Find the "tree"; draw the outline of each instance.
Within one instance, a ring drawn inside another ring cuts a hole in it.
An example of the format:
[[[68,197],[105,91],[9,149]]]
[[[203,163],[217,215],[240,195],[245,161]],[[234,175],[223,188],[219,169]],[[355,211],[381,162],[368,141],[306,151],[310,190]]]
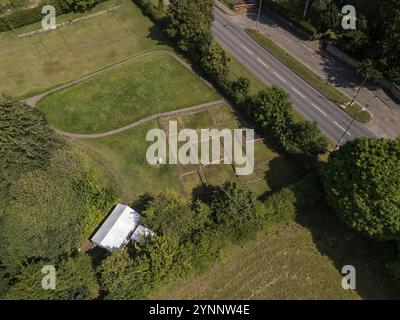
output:
[[[190,202],[187,198],[176,192],[172,191],[168,191],[154,197],[149,203],[146,210],[142,212],[146,226],[159,235],[166,235],[181,240],[186,240],[197,230],[203,227],[207,223],[208,217],[204,210],[201,209],[201,205],[197,204],[193,210]]]
[[[234,242],[239,242],[245,240],[261,227],[262,223],[262,218],[258,215],[258,211],[256,209],[256,201],[254,196],[247,186],[240,182],[234,181],[228,181],[221,187],[217,187],[215,191],[211,196],[210,206],[214,222],[219,225],[219,229],[222,233],[226,234],[229,239]]]
[[[101,189],[91,180],[87,181],[87,174],[80,160],[72,151],[65,148],[57,151],[50,160],[46,169],[37,169],[26,172],[13,182],[8,190],[11,200],[0,215],[1,222],[0,227],[0,259],[13,271],[28,260],[35,259],[54,259],[63,254],[73,252],[82,238],[85,219],[90,216],[93,210],[104,210],[106,202],[110,200],[105,189]]]
[[[315,0],[312,4],[312,8],[318,18],[319,28],[321,32],[325,32],[330,29],[334,30],[339,24],[340,20],[340,13],[335,3],[331,0]]]
[[[263,129],[272,133],[281,144],[285,147],[289,145],[289,141],[291,138],[291,134],[290,129],[293,122],[293,111],[291,102],[289,100],[289,95],[282,89],[277,87],[273,87],[266,90],[261,91],[254,97],[250,100],[249,110],[257,124]]]
[[[39,168],[45,168],[48,164],[50,158],[55,150],[57,150],[62,144],[49,127],[42,113],[37,109],[32,108],[27,105],[8,96],[0,95],[0,151],[1,155],[0,160],[0,185],[2,180],[6,183],[11,182],[21,174],[29,170]]]
[[[293,124],[293,139],[299,148],[301,150],[307,155],[315,159],[317,156],[326,152],[328,146],[327,139],[321,133],[316,123],[308,121],[302,121],[297,123]]]
[[[251,82],[247,77],[240,76],[237,80],[231,83],[231,89],[236,96],[246,97],[249,93]]]
[[[5,295],[5,299],[43,300],[53,300],[57,299],[68,300],[75,300],[93,299],[97,297],[98,293],[98,286],[94,271],[91,264],[91,259],[87,256],[83,254],[79,254],[75,257],[71,257],[56,263],[52,263],[48,261],[43,261],[29,264],[21,268],[19,273],[14,280],[14,284],[9,289]],[[41,272],[44,265],[51,265],[54,264],[56,273],[55,284],[56,286],[54,290],[45,290],[42,286],[42,279],[46,274]]]
[[[375,82],[379,82],[382,78],[382,74],[376,67],[375,63],[370,59],[364,59],[360,64],[360,66],[357,72],[362,76],[364,80],[362,85],[361,87],[365,86],[366,81],[371,80]]]
[[[207,75],[209,77],[220,85],[224,85],[226,83],[226,79],[228,74],[228,65],[229,59],[226,54],[224,50],[217,44],[213,43],[209,49],[202,57],[200,61],[200,64],[203,70]]]
[[[177,269],[181,268],[178,257],[180,249],[180,245],[174,238],[167,236],[156,236],[147,239],[139,246],[136,245],[134,249],[128,248],[119,249],[103,260],[98,270],[100,275],[100,283],[103,296],[107,299],[144,299],[153,290],[162,284],[172,275],[177,275]]]
[[[348,142],[331,154],[328,162],[322,170],[322,178],[329,204],[335,209],[339,217],[349,226],[371,237],[384,240],[399,239],[400,235],[400,142],[384,139],[357,139]]]
[[[17,266],[32,257],[55,259],[64,252],[71,252],[76,248],[78,240],[81,236],[83,218],[86,212],[79,198],[73,190],[75,181],[79,178],[82,173],[79,160],[75,158],[71,152],[59,151],[50,161],[47,169],[38,169],[27,172],[12,183],[9,192],[12,199],[1,216],[0,235],[1,243],[0,258],[10,266]]]
[[[168,35],[177,40],[179,48],[184,51],[188,51],[196,34],[202,30],[210,30],[213,20],[213,0],[193,0],[189,1],[185,0],[171,0],[171,2],[167,14],[168,25],[166,30]]]
[[[112,253],[111,255],[104,259],[98,269],[100,276],[99,282],[102,294],[106,299],[137,299],[141,297],[143,283],[142,279],[144,279],[149,271],[147,266],[144,268],[136,268],[134,261],[128,252],[127,248],[123,248]]]

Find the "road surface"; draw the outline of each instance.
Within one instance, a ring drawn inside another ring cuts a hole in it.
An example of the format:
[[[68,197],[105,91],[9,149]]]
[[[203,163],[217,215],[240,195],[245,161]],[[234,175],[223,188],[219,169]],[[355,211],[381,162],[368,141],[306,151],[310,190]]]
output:
[[[292,102],[297,112],[305,118],[316,122],[320,128],[332,142],[337,142],[342,136],[345,130],[351,121],[351,117],[337,106],[336,104],[329,100],[287,67],[280,62],[248,35],[240,26],[236,24],[226,15],[219,9],[215,7],[215,19],[213,27],[213,32],[217,41],[234,56],[246,66],[249,70],[260,78],[266,85],[276,85],[281,87],[290,93]],[[342,142],[359,137],[376,137],[365,125],[355,121],[348,133],[344,138]]]

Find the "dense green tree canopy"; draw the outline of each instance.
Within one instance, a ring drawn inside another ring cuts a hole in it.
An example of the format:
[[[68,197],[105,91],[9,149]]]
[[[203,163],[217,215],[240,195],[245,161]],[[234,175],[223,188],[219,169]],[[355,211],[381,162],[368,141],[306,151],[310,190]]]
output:
[[[93,299],[97,297],[98,293],[98,287],[91,261],[87,255],[80,254],[75,257],[56,262],[43,261],[29,264],[23,267],[5,296],[6,299],[29,300],[78,300]],[[44,265],[53,265],[55,269],[56,280],[55,281],[55,289],[45,290],[42,286],[42,279],[47,274],[41,272]]]
[[[0,151],[1,155],[0,160],[0,181],[5,180],[9,182],[23,172],[31,169],[42,168],[46,166],[54,150],[58,148],[61,142],[49,128],[45,119],[39,110],[32,108],[25,104],[17,101],[8,96],[0,95]]]
[[[338,28],[339,43],[341,47],[361,60],[369,58],[375,63],[377,69],[395,82],[400,85],[400,0],[387,0],[375,1],[353,0],[351,4],[354,5],[357,11],[357,29],[344,31]],[[340,7],[349,3],[344,0],[335,0]]]
[[[316,123],[308,121],[300,121],[302,122],[295,123],[292,128],[293,132],[293,140],[302,151],[307,155],[312,157],[316,157],[321,154],[325,153],[328,146],[328,143],[326,137],[322,135]]]
[[[293,111],[291,102],[289,100],[289,95],[283,89],[276,87],[269,88],[271,89],[261,91],[253,98],[249,107],[256,122],[264,129],[273,133],[283,145],[287,145],[290,134],[289,128],[293,121]]]
[[[385,139],[358,139],[346,143],[337,151],[332,153],[322,173],[323,181],[329,202],[335,209],[339,217],[349,226],[371,237],[387,240],[400,238],[400,140],[393,141]]]
[[[157,234],[168,235],[180,239],[186,239],[190,237],[193,232],[204,226],[208,219],[207,212],[203,210],[192,210],[192,204],[187,198],[176,192],[168,191],[157,196],[151,201],[150,201],[148,209],[143,212],[143,216],[148,227]]]
[[[217,187],[211,195],[211,200],[210,205],[213,218],[216,224],[221,226],[221,232],[226,232],[229,238],[233,241],[240,241],[245,239],[252,234],[252,230],[258,230],[261,222],[261,218],[256,209],[256,201],[254,196],[247,186],[240,182],[234,181],[228,181],[220,187]]]
[[[213,20],[213,0],[193,0],[189,1],[185,0],[171,0],[171,3],[168,9],[168,25],[167,32],[171,37],[176,39],[180,48],[186,52],[191,46],[191,42],[199,32],[206,30],[210,30]]]
[[[66,144],[62,142],[48,126],[43,116],[39,111],[8,97],[0,97],[0,146],[3,157],[0,157],[2,182],[0,186],[0,252],[1,276],[6,278],[1,283],[8,282],[33,261],[42,260],[58,261],[59,257],[74,253],[83,237],[84,226],[97,211],[105,212],[113,200],[113,193],[98,186],[93,176],[85,167],[80,156]]]

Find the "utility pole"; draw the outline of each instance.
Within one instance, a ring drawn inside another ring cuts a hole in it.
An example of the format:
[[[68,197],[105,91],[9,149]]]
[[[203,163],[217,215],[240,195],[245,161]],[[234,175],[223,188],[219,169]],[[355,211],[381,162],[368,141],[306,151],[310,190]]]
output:
[[[348,132],[354,122],[359,114],[364,110],[364,108],[360,108],[356,114],[353,117],[351,121],[341,137],[334,148],[333,151],[337,150],[340,144],[343,140],[345,136]],[[350,103],[350,107],[353,104],[362,88],[365,86],[366,82],[368,79],[368,77],[365,77],[363,82],[361,86],[358,89],[356,93]]]
[[[303,15],[303,19],[306,17],[310,1],[311,0],[307,0],[305,7],[305,9]]]
[[[256,28],[258,32],[258,26],[260,19],[261,15],[261,11],[263,0],[260,0],[260,1],[259,7],[257,20],[256,24]]]

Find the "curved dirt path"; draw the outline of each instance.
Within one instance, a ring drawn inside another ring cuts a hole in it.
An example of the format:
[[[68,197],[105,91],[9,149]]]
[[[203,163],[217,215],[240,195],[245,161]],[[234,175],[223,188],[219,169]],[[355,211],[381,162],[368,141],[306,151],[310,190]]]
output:
[[[45,97],[50,94],[71,86],[92,78],[104,73],[111,71],[120,67],[126,64],[139,60],[148,56],[159,54],[166,54],[174,58],[178,62],[193,73],[195,73],[190,65],[180,57],[176,54],[170,51],[166,50],[153,50],[127,59],[105,67],[101,69],[87,75],[78,78],[69,82],[62,84],[42,93],[31,97],[26,99],[25,103],[32,107],[36,107],[36,105],[39,101]],[[204,83],[210,87],[214,88],[208,81],[196,74]]]
[[[171,116],[180,114],[185,113],[198,111],[210,108],[218,105],[224,102],[224,100],[218,100],[206,103],[189,107],[167,112],[155,114],[141,119],[131,123],[131,124],[107,132],[90,134],[78,134],[66,132],[53,127],[51,128],[59,134],[69,138],[78,139],[93,139],[110,136],[116,134],[123,132],[142,124],[156,119],[163,116]]]

